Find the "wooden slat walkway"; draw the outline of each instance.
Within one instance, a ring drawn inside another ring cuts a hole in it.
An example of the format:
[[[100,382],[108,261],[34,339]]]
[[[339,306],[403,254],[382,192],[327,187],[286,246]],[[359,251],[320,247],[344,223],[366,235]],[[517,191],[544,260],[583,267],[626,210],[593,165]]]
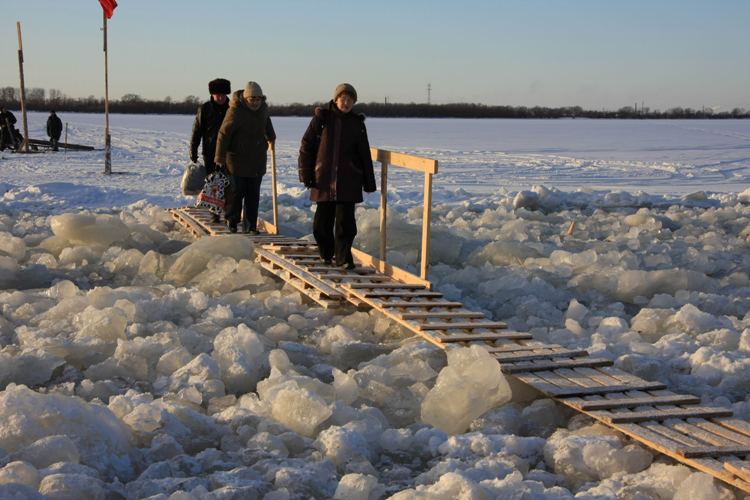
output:
[[[644,380],[614,367],[609,359],[590,357],[587,352],[535,341],[529,333],[508,330],[505,324],[486,318],[483,314],[468,310],[459,302],[446,300],[441,293],[428,290],[418,277],[411,284],[376,272],[370,267],[359,267],[349,271],[325,265],[319,257],[315,243],[299,239],[261,233],[251,237],[256,247],[256,259],[264,268],[280,277],[323,307],[341,307],[349,303],[359,307],[373,307],[406,329],[443,349],[456,344],[481,343],[501,365],[502,371],[561,403],[623,433],[654,450],[715,477],[750,494],[750,423],[733,417],[731,409],[700,406],[700,397],[670,392],[663,383]],[[174,218],[197,238],[228,233],[223,224],[212,224],[206,210],[192,208],[170,209]]]

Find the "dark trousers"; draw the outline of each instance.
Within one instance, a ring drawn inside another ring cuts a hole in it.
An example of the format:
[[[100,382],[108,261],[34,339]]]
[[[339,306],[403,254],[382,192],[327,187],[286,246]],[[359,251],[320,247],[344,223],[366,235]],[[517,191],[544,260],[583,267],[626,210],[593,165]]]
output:
[[[59,140],[59,136],[57,137],[50,137],[50,142],[54,151],[58,151]]]
[[[248,230],[256,230],[262,177],[246,177],[232,176],[233,186],[233,193],[228,204],[227,215],[227,220],[233,224],[237,224],[240,220],[241,213]],[[243,207],[243,199],[244,201],[244,210]]]
[[[354,262],[351,251],[352,245],[357,232],[355,216],[355,202],[318,202],[313,223],[313,234],[318,245],[321,258],[325,260],[330,260],[334,258],[337,265],[350,264]]]

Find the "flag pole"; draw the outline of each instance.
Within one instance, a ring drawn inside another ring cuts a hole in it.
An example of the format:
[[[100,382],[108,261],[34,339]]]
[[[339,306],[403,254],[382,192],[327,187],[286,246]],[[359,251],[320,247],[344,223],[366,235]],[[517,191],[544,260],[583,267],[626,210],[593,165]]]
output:
[[[107,17],[105,12],[103,12],[103,40],[105,79],[105,164],[104,175],[111,175],[111,138],[109,128],[109,109],[108,86],[108,58],[107,35]]]

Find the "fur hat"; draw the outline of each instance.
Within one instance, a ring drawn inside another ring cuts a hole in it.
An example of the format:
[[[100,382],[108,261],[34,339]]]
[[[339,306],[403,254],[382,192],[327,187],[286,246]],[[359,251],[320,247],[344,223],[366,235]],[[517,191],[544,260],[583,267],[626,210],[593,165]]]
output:
[[[231,93],[231,88],[230,81],[222,78],[216,78],[218,79],[211,80],[208,85],[209,93],[212,94],[222,94],[227,95]]]
[[[247,98],[252,97],[265,97],[259,84],[253,81],[249,81],[246,85],[243,93],[243,97]]]
[[[356,103],[357,100],[357,93],[355,89],[351,84],[347,83],[341,83],[336,86],[333,97],[334,102],[338,98],[340,94],[345,93],[350,94]]]

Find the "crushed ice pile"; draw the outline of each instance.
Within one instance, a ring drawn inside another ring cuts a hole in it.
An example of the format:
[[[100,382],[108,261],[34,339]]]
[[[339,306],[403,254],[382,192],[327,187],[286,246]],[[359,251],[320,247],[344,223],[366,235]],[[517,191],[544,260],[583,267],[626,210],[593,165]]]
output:
[[[312,305],[254,264],[252,244],[238,235],[191,241],[159,207],[138,202],[119,211],[53,214],[0,210],[0,498],[290,499],[295,498],[379,499],[601,498],[730,499],[735,495],[721,483],[663,457],[506,379],[483,348],[459,349],[448,354],[409,335],[375,312],[330,312]],[[643,378],[663,381],[675,390],[700,395],[704,403],[730,406],[740,418],[750,418],[750,210],[746,194],[715,196],[696,194],[670,204],[654,204],[647,198],[619,193],[598,195],[537,188],[511,197],[484,198],[434,207],[431,278],[439,291],[543,341],[586,349]],[[406,209],[390,215],[390,261],[405,267],[415,266],[420,209]],[[377,211],[361,210],[359,244],[372,253],[377,247]],[[288,224],[309,227],[309,209],[291,206],[280,212]]]

